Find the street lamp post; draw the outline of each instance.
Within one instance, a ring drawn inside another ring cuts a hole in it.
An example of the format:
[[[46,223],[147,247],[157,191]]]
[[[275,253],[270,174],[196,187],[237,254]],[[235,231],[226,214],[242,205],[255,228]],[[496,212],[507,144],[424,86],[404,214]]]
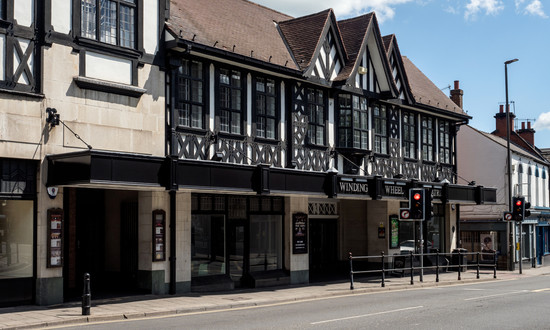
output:
[[[505,80],[506,114],[506,127],[507,149],[507,167],[508,189],[508,202],[509,212],[512,212],[512,190],[511,167],[510,139],[510,116],[509,111],[508,88],[508,80],[507,69],[507,65],[518,61],[518,59],[512,59],[504,62],[505,68]],[[509,222],[507,227],[508,235],[507,234],[509,246],[508,269],[513,272],[514,268],[514,263],[513,259],[514,253],[514,241],[513,236],[514,228],[512,222]],[[520,263],[521,261],[521,255],[520,257]]]

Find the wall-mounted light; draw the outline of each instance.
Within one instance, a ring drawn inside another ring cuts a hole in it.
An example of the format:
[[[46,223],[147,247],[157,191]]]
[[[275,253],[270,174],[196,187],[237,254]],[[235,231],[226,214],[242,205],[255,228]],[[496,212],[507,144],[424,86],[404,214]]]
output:
[[[358,68],[358,74],[363,75],[367,74],[368,71],[366,67],[360,66]]]
[[[47,115],[46,122],[49,123],[52,128],[58,125],[60,121],[59,116],[56,109],[54,108],[47,108],[46,111]]]

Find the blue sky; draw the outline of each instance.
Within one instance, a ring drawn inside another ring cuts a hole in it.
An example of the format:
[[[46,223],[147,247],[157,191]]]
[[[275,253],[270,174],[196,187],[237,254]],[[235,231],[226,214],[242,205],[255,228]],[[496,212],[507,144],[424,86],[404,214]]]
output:
[[[333,7],[338,20],[376,11],[382,35],[395,34],[402,54],[412,60],[418,68],[448,95],[447,85],[453,86],[454,80],[459,80],[464,93],[464,109],[472,118],[469,125],[486,132],[492,132],[495,128],[494,115],[499,111],[499,105],[505,103],[505,85],[504,62],[516,58],[518,62],[508,65],[508,85],[510,108],[521,121],[530,121],[535,130],[535,145],[540,148],[550,148],[550,0],[333,0],[252,0],[255,2],[295,17],[311,14]]]

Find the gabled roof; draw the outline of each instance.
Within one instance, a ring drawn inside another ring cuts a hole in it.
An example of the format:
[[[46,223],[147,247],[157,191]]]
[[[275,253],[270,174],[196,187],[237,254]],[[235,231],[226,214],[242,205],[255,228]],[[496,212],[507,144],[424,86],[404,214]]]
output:
[[[511,151],[517,154],[525,157],[529,157],[534,158],[541,162],[545,163],[549,163],[550,161],[544,157],[540,151],[534,147],[530,149],[532,150],[527,150],[519,146],[512,141],[510,141],[510,147]],[[507,140],[499,136],[489,133],[481,131],[469,125],[466,125],[474,131],[491,140],[502,147],[507,148]],[[511,133],[516,135],[521,138],[516,132],[512,131]]]
[[[464,110],[457,105],[446,95],[409,60],[406,56],[402,56],[402,58],[406,74],[408,79],[410,90],[416,104],[452,112],[459,115],[469,117],[464,111]]]
[[[344,80],[350,77],[356,66],[357,59],[363,47],[362,46],[366,43],[367,33],[369,27],[374,17],[374,13],[370,13],[358,17],[340,21],[338,22],[342,36],[348,52],[349,60],[343,69],[335,80]]]
[[[373,59],[377,68],[376,73],[379,80],[386,78],[387,82],[387,88],[393,95],[397,95],[397,90],[391,74],[391,70],[382,39],[375,13],[373,12],[357,17],[338,22],[346,48],[348,51],[349,59],[344,68],[334,81],[348,81],[354,78],[361,63],[361,55],[366,51],[368,43],[372,46],[370,50],[371,54],[376,56]]]
[[[292,17],[254,3],[244,0],[218,0],[214,1],[180,0],[171,0],[170,17],[166,23],[167,29],[175,38],[179,38],[189,42],[207,46],[270,63],[293,69],[298,69],[283,40],[277,27],[277,22],[288,21]]]
[[[297,65],[301,70],[306,71],[310,66],[321,48],[329,30],[332,27],[336,43],[344,62],[347,60],[347,54],[341,38],[340,33],[333,10],[329,9],[321,12],[285,21],[279,23],[279,27],[284,38],[295,60]]]
[[[393,34],[382,37],[382,38],[388,59],[389,61],[393,53],[395,60],[396,62],[397,60],[396,67],[398,71],[396,74],[401,78],[401,85],[403,89],[405,100],[410,103],[414,102],[413,101],[413,97],[410,90],[410,85],[404,65],[403,61],[397,41],[397,40],[394,34]],[[395,82],[398,89],[397,84],[394,77],[394,84]],[[390,63],[391,66],[391,60]]]

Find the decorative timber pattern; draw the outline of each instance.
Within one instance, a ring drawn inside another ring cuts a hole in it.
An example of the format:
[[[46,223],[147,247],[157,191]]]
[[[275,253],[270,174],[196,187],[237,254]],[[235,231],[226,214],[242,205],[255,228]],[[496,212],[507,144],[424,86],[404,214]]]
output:
[[[208,152],[212,143],[212,133],[208,132],[206,136],[201,136],[193,134],[189,134],[177,133],[178,153],[178,158],[183,159],[205,160],[208,159]]]
[[[326,37],[321,50],[315,62],[315,66],[311,75],[328,81],[333,80],[337,76],[340,71],[342,66],[338,57],[338,52],[332,32],[330,30]]]
[[[406,179],[418,179],[419,166],[419,162],[417,161],[403,161],[402,168],[402,173]]]
[[[221,161],[223,162],[241,164],[248,164],[247,149],[248,144],[246,140],[242,141],[226,138],[218,137],[217,141],[214,147],[216,155],[221,154]]]
[[[313,202],[309,202],[308,205],[308,214],[315,217],[322,216],[338,216],[338,211],[337,202],[328,202],[330,201],[323,202],[319,201],[315,201]]]
[[[305,147],[305,143],[307,134],[308,120],[308,116],[298,113],[292,113],[292,165],[301,170],[324,171],[328,170],[331,158],[329,149],[328,148],[321,150],[312,149]]]
[[[423,163],[421,166],[421,176],[420,180],[423,181],[431,182],[436,180],[438,172],[438,166],[435,164],[427,164]]]
[[[277,167],[282,167],[282,153],[283,147],[281,143],[277,145],[264,144],[255,142],[251,142],[250,145],[252,152],[252,164],[268,164]]]

